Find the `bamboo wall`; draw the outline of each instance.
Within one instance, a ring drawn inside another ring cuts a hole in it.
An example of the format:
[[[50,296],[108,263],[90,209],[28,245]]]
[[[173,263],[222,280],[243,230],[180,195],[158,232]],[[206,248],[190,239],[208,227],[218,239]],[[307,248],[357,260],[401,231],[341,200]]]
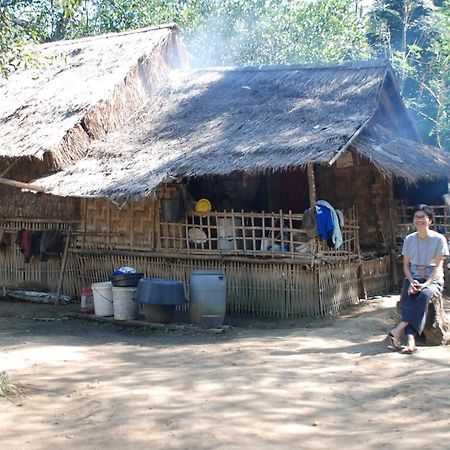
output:
[[[344,155],[331,166],[320,166],[316,178],[318,198],[326,200],[339,209],[345,209],[355,206],[357,210],[359,229],[360,248],[365,251],[384,252],[389,252],[391,246],[393,213],[389,205],[390,191],[390,184],[369,161],[352,152]]]
[[[244,260],[238,256],[226,257],[222,255],[187,255],[175,254],[163,256],[156,243],[161,241],[159,234],[161,230],[159,204],[153,196],[134,202],[113,204],[106,199],[85,199],[81,200],[52,198],[49,202],[42,202],[42,211],[34,210],[35,216],[51,214],[52,205],[58,205],[56,213],[66,218],[52,219],[26,219],[11,217],[2,221],[0,225],[9,232],[11,244],[1,251],[0,286],[56,292],[61,266],[61,258],[56,258],[44,263],[33,258],[29,264],[24,263],[18,246],[12,242],[21,228],[34,230],[55,229],[67,230],[71,226],[73,235],[63,286],[64,293],[80,296],[82,287],[97,281],[106,281],[111,272],[121,266],[133,266],[147,276],[182,280],[188,297],[189,276],[192,270],[205,269],[215,269],[224,271],[227,277],[228,290],[227,309],[229,313],[270,318],[287,318],[303,316],[319,316],[335,313],[344,307],[357,301],[359,285],[358,274],[358,262],[346,260],[338,264],[309,267],[294,260],[264,260],[257,258],[253,260]]]
[[[119,200],[114,204],[106,199],[81,199],[82,220],[80,226],[80,234],[76,241],[77,246],[96,248],[118,248],[153,249],[155,245],[159,212],[156,199],[152,197],[145,197],[137,201],[123,202]]]

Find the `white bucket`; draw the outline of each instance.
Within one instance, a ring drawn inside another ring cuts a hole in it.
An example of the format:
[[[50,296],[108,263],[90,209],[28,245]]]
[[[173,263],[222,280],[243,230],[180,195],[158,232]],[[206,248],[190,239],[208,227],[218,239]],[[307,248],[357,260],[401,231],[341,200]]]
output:
[[[137,287],[112,287],[113,299],[113,303],[114,319],[119,320],[135,320],[137,317],[139,306],[134,300],[137,292]]]
[[[95,315],[100,316],[113,316],[113,307],[112,286],[112,282],[100,282],[98,283],[93,283],[91,287],[92,289],[94,301],[94,309]]]

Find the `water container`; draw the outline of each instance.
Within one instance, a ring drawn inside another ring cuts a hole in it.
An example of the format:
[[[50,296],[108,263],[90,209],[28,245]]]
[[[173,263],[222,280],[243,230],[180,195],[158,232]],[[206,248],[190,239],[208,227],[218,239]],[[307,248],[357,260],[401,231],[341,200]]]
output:
[[[233,217],[229,218],[217,218],[218,236],[218,248],[221,250],[234,250],[242,248],[242,239],[238,239],[242,237],[242,219],[237,217]]]
[[[198,324],[202,323],[202,315],[220,315],[222,319],[221,324],[225,316],[226,306],[226,280],[224,275],[221,271],[207,270],[191,271],[190,282],[190,291],[189,311],[191,320]]]
[[[90,314],[94,313],[94,302],[92,289],[88,286],[84,286],[82,290],[81,297],[81,312],[83,313]]]
[[[112,282],[100,282],[98,283],[93,283],[91,287],[92,289],[94,300],[94,305],[95,315],[100,316],[112,316],[113,314]]]
[[[113,305],[114,319],[119,320],[135,320],[138,314],[139,304],[135,302],[137,287],[112,287],[113,301]]]

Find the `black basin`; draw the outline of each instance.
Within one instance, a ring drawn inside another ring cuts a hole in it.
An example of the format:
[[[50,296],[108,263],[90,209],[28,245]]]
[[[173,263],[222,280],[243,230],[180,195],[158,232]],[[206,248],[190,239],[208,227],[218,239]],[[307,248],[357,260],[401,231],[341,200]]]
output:
[[[160,279],[155,278],[153,279],[141,279],[138,283],[138,288],[135,301],[142,304],[165,305],[182,305],[186,303],[182,281]]]
[[[138,285],[139,280],[143,277],[143,273],[125,273],[127,274],[114,275],[110,275],[110,282],[111,280],[113,286],[116,287],[133,287]]]

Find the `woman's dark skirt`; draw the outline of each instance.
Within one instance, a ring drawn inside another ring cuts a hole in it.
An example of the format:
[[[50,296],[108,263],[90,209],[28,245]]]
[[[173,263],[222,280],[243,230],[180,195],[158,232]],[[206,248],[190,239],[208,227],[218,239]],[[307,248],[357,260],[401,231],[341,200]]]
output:
[[[409,281],[406,278],[403,283],[402,292],[401,310],[402,314],[402,321],[410,323],[409,325],[405,330],[405,334],[412,334],[417,333],[421,335],[426,322],[429,302],[433,295],[442,293],[443,287],[443,283],[434,282],[426,288],[421,291],[418,295],[412,296],[408,295],[408,289],[410,285]],[[419,280],[422,284],[425,280]]]

